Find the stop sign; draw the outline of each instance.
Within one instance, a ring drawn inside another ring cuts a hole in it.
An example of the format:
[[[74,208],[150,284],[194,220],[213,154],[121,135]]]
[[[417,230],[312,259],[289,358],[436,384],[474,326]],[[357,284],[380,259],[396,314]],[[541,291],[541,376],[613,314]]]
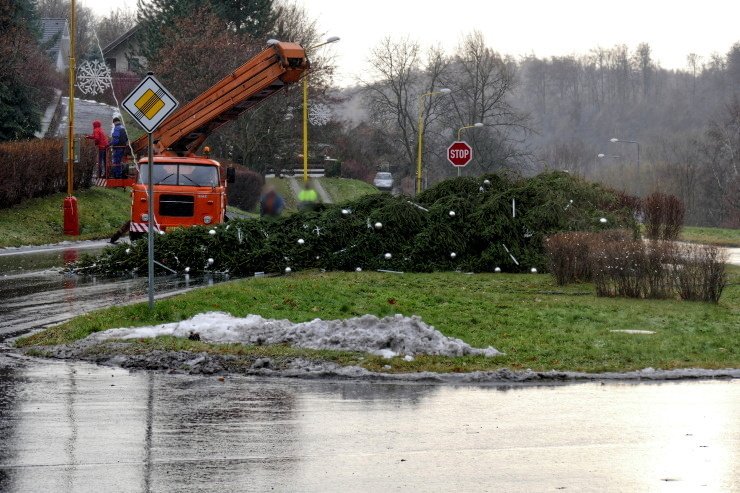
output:
[[[447,148],[447,157],[449,162],[456,167],[465,167],[472,159],[472,148],[464,141],[455,141]]]

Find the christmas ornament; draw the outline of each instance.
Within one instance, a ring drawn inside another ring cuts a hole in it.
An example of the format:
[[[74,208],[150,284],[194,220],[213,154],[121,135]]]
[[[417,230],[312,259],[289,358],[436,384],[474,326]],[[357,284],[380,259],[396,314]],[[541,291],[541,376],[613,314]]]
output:
[[[111,78],[111,74],[110,70],[105,63],[98,60],[84,61],[79,67],[77,77],[77,86],[83,94],[88,94],[92,95],[101,94],[112,86]]]

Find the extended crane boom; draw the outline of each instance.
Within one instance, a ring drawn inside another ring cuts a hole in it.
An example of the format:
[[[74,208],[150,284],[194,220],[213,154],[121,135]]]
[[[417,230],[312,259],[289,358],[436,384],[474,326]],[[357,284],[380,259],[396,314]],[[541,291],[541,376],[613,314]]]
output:
[[[209,135],[224,124],[236,119],[243,112],[253,108],[289,84],[299,81],[310,67],[303,48],[296,43],[284,42],[275,42],[166,119],[153,133],[154,148],[152,152],[156,155],[189,156],[194,154]],[[134,153],[138,156],[145,155],[149,139],[144,135],[132,143]]]

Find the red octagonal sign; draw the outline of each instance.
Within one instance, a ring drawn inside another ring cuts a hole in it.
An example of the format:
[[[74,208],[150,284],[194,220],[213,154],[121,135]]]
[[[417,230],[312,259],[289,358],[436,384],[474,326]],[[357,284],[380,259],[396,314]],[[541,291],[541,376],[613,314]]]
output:
[[[449,162],[456,167],[465,167],[472,159],[472,148],[464,141],[455,141],[447,148],[447,157]]]

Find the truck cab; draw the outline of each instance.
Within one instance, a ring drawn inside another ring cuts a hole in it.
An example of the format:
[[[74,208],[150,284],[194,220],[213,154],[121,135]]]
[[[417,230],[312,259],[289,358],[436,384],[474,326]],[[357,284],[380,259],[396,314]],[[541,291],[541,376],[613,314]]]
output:
[[[196,154],[207,138],[222,126],[236,119],[241,114],[254,108],[289,85],[297,82],[308,73],[310,64],[302,47],[295,42],[269,42],[267,47],[168,117],[150,135],[143,135],[131,143],[132,154],[139,158],[137,179],[132,186],[131,217],[111,239],[113,243],[127,230],[132,241],[148,232],[149,199],[153,205],[152,232],[164,232],[170,228],[198,225],[215,225],[225,221],[226,197],[226,182],[232,182],[235,175],[234,167],[226,169],[227,180],[223,179],[220,164],[206,156]],[[153,154],[152,175],[152,197],[148,197],[148,153]]]
[[[152,172],[153,189],[154,231],[165,231],[176,227],[198,225],[212,225],[224,222],[227,202],[226,191],[226,180],[222,177],[220,162],[204,157],[154,156]],[[134,240],[147,232],[148,216],[148,159],[141,159],[139,163],[139,171],[137,179],[132,188],[130,237]]]

